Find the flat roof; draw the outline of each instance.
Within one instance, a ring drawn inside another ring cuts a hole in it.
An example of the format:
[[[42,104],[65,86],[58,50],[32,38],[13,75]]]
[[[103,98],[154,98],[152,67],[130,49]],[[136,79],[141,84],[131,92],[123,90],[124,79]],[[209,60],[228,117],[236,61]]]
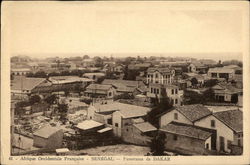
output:
[[[97,122],[93,120],[86,120],[84,121],[80,123],[79,122],[77,126],[76,126],[78,129],[85,130],[91,129],[97,127],[104,125],[104,124]]]

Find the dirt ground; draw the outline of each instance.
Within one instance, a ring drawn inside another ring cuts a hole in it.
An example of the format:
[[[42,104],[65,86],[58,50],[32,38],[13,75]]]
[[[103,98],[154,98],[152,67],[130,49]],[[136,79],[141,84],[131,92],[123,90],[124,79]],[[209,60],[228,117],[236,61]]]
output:
[[[97,147],[93,148],[85,149],[77,151],[69,151],[71,152],[67,154],[70,155],[83,155],[85,154],[91,156],[142,156],[146,155],[146,153],[150,151],[150,148],[148,147],[132,145],[122,144],[117,144],[119,145],[114,145]]]

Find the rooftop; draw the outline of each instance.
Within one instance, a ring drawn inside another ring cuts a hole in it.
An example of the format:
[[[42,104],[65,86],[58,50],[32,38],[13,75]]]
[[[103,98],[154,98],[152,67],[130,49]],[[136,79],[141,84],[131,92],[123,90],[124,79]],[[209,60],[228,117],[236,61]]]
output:
[[[150,67],[152,68],[148,68],[147,72],[150,73],[155,73],[153,72],[157,71],[161,73],[164,74],[168,73],[166,74],[171,74],[172,69],[166,68],[160,68]]]
[[[222,67],[217,67],[215,68],[209,68],[208,72],[219,73],[234,73],[234,69]]]
[[[11,81],[12,87],[11,85],[11,90],[31,90],[43,82],[45,82],[46,79],[44,78],[29,78],[20,76],[16,76],[12,82]]]
[[[198,139],[205,140],[211,136],[212,134],[213,133],[204,130],[195,126],[191,125],[184,124],[182,123],[172,122],[168,124],[160,129],[162,131],[172,133],[174,134],[186,136]]]
[[[141,131],[144,132],[156,131],[157,129],[157,128],[153,126],[153,125],[148,122],[145,122],[141,123],[135,124],[133,125]]]
[[[102,90],[106,91],[110,89],[112,86],[112,85],[97,84],[89,84],[91,85],[87,86],[86,90]]]
[[[243,115],[242,111],[238,110],[229,110],[227,111],[223,111],[214,113],[213,115],[218,119],[224,123],[229,127],[236,132],[242,132],[243,130]]]
[[[93,120],[84,120],[83,122],[79,123],[78,123],[76,127],[79,129],[84,130],[86,130],[97,127],[104,125],[104,124],[97,122]]]
[[[193,122],[198,120],[202,118],[211,114],[213,113],[206,107],[200,104],[192,104],[194,105],[189,105],[175,107],[177,108],[174,108],[178,111],[191,121]]]
[[[49,137],[60,130],[59,128],[50,126],[51,125],[48,125],[38,130],[34,133],[33,134],[33,135],[45,138],[49,138]]]

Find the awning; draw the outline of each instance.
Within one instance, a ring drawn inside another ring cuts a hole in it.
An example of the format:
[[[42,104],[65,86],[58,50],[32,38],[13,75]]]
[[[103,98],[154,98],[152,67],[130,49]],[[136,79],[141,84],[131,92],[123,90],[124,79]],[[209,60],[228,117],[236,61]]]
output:
[[[104,128],[100,130],[96,131],[99,133],[103,133],[111,130],[113,129],[109,127],[105,127],[107,128]]]

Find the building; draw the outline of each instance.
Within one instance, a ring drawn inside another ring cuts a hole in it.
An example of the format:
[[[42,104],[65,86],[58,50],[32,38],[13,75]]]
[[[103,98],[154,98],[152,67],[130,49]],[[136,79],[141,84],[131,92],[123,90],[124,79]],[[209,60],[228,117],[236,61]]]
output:
[[[164,68],[148,68],[147,73],[147,83],[150,84],[148,83],[163,84],[172,84],[174,80],[175,73],[174,69]]]
[[[44,78],[29,78],[21,76],[16,76],[11,82],[11,95],[31,95],[35,89],[37,87],[47,82],[48,81]]]
[[[146,93],[147,89],[147,87],[144,83],[143,81],[139,81],[123,80],[107,79],[103,79],[105,80],[101,83],[103,84],[112,85],[116,87],[117,95],[126,93],[131,94]]]
[[[22,76],[26,75],[31,72],[31,69],[29,68],[11,68],[11,74],[17,76]]]
[[[82,66],[85,67],[94,67],[95,66],[95,62],[94,59],[88,58],[90,59],[84,59],[82,62]]]
[[[199,63],[192,63],[188,66],[188,70],[189,72],[202,73],[206,73],[208,69],[208,67],[203,64]]]
[[[62,147],[63,135],[63,130],[56,127],[53,127],[49,125],[40,129],[34,133],[33,134],[34,140],[33,142],[33,146],[46,149],[55,149],[60,148]]]
[[[160,115],[159,125],[162,127],[173,121],[186,124],[192,125],[198,120],[212,114],[212,112],[206,107],[200,104],[194,104],[192,105],[179,106],[177,107],[170,110],[172,111],[169,111]]]
[[[209,68],[208,72],[208,76],[211,78],[220,79],[230,79],[234,78],[235,74],[235,70],[230,68],[221,67],[218,67],[214,68]]]
[[[151,100],[156,98],[156,95],[159,98],[161,98],[162,90],[165,90],[166,92],[167,97],[169,97],[172,102],[174,106],[182,105],[183,90],[180,90],[178,86],[173,85],[159,84],[151,84],[150,82],[148,89],[149,89],[147,93],[147,97],[151,98]]]
[[[84,90],[84,95],[89,97],[100,98],[112,99],[116,94],[116,87],[112,86],[112,85],[96,84],[89,84],[91,85],[87,86],[85,92]]]
[[[124,127],[129,125],[133,123],[133,119],[136,119],[141,117],[145,117],[147,114],[151,109],[147,107],[144,107],[133,105],[121,103],[116,103],[116,107],[118,110],[112,113],[112,123],[113,131],[115,135],[122,138],[124,133],[123,130]]]
[[[98,72],[94,72],[92,73],[85,73],[81,76],[83,77],[91,79],[95,81],[96,83],[100,77],[101,78],[105,77],[105,73]]]
[[[226,83],[221,82],[221,83],[218,84],[212,87],[212,89],[214,93],[214,97],[217,101],[222,102],[238,103],[239,102],[239,98],[242,97],[243,93],[243,90],[235,87],[233,85]]]
[[[228,110],[226,111],[216,112],[205,117],[193,123],[197,126],[208,128],[216,130],[217,134],[216,145],[216,150],[218,151],[229,152],[233,152],[233,149],[237,148],[241,150],[242,152],[243,140],[243,116],[242,111],[238,110]],[[242,153],[237,153],[240,154]]]
[[[165,141],[165,145],[164,145],[166,149],[176,151],[184,154],[185,152],[189,154],[193,154],[197,155],[208,154],[209,152],[212,148],[212,137],[213,133],[212,130],[207,129],[191,125],[172,121],[168,124],[159,129],[161,130],[160,131],[164,133],[166,136]]]
[[[82,121],[83,122],[77,124],[76,127],[76,128],[80,134],[87,135],[85,134],[93,133],[93,132],[97,133],[97,131],[102,129],[104,128],[104,124],[102,123],[97,122],[93,120],[86,120]]]
[[[128,67],[129,70],[135,70],[146,71],[148,68],[152,66],[152,64],[150,63],[139,63],[135,64],[129,64]]]
[[[130,124],[126,126],[122,129],[122,137],[125,142],[138,145],[143,145],[147,146],[151,144],[150,143],[152,139],[156,133],[157,132],[157,128],[152,125],[148,122],[146,122],[141,118],[136,118],[138,119],[133,119],[131,124]]]

